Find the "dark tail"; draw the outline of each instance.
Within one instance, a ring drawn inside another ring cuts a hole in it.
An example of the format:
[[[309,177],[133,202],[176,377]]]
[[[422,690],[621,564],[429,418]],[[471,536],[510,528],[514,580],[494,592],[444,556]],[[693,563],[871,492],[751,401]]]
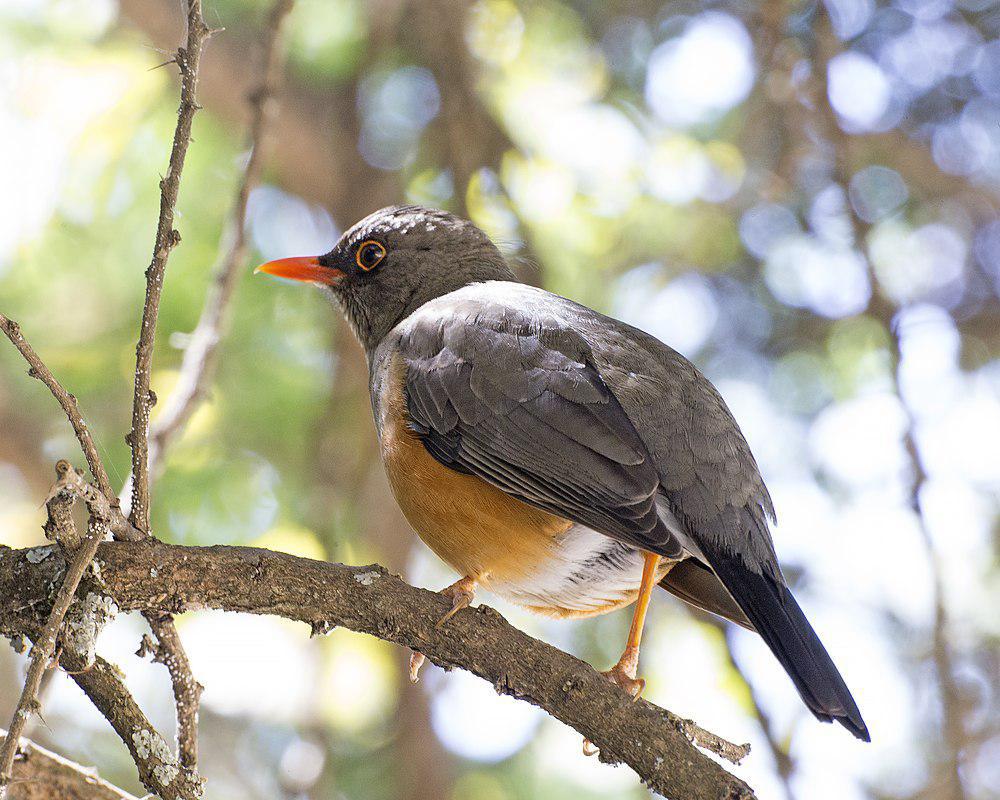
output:
[[[703,546],[702,550],[713,570],[787,672],[807,706],[818,719],[829,722],[836,721],[861,740],[870,742],[870,735],[857,706],[841,675],[789,590],[769,576],[759,574],[748,568],[740,556]]]

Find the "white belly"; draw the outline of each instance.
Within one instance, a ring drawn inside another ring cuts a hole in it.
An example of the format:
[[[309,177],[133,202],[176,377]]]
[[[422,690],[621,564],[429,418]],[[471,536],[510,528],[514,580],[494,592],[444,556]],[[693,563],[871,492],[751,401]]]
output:
[[[573,525],[555,544],[548,559],[530,574],[503,582],[485,580],[488,588],[507,600],[541,614],[558,617],[590,616],[605,613],[633,602],[638,597],[644,561],[642,552],[581,525]],[[661,564],[658,580],[666,574],[674,562],[663,560]]]

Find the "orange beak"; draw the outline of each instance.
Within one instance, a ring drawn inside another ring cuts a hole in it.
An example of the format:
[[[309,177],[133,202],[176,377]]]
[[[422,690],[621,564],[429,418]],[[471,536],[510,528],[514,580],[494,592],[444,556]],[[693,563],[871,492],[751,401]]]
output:
[[[339,269],[326,267],[320,264],[318,257],[311,257],[291,257],[274,260],[261,265],[254,270],[254,274],[261,272],[283,278],[299,281],[330,285],[337,285],[346,274]]]

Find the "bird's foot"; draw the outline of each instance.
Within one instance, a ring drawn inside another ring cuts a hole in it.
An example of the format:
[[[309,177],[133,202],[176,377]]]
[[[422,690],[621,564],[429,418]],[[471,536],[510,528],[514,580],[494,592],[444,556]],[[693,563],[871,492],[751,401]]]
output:
[[[627,647],[616,665],[602,674],[629,694],[634,700],[640,697],[645,687],[645,680],[637,677],[637,672],[639,656],[639,647]]]
[[[476,585],[476,580],[467,576],[438,592],[452,600],[452,607],[437,623],[435,627],[439,629],[460,610],[469,606],[473,602]]]
[[[476,580],[467,575],[439,592],[452,600],[452,606],[448,612],[442,616],[435,626],[438,630],[459,611],[471,605],[475,597]],[[422,653],[412,652],[409,661],[409,681],[416,684],[419,680],[419,672],[427,658]]]
[[[415,684],[419,682],[419,673],[426,659],[426,657],[421,653],[414,651],[410,654],[408,670],[409,670],[409,679],[411,683]]]
[[[625,691],[636,701],[645,689],[645,680],[637,677],[637,673],[639,654],[639,647],[626,647],[621,657],[613,668],[600,673]],[[599,750],[589,739],[583,739],[583,755],[592,756],[597,754]]]

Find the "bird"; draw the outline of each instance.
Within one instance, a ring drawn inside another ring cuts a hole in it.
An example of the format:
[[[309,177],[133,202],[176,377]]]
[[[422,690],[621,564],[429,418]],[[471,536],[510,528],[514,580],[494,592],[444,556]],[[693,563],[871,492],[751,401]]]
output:
[[[744,435],[719,392],[692,362],[653,336],[571,300],[519,281],[493,240],[474,223],[444,210],[399,204],[378,210],[356,223],[324,255],[282,258],[260,265],[255,271],[317,285],[339,306],[366,354],[373,416],[388,483],[407,520],[430,549],[462,577],[442,592],[452,603],[439,625],[473,602],[478,587],[538,614],[559,618],[591,617],[634,604],[632,622],[620,660],[604,675],[635,698],[644,690],[638,667],[641,639],[652,590],[659,585],[685,602],[759,634],[788,675],[808,709],[821,721],[839,723],[857,738],[870,742],[868,729],[847,685],[791,592],[779,566],[769,526],[776,522],[774,505]],[[416,652],[409,663],[413,680],[424,658]]]

